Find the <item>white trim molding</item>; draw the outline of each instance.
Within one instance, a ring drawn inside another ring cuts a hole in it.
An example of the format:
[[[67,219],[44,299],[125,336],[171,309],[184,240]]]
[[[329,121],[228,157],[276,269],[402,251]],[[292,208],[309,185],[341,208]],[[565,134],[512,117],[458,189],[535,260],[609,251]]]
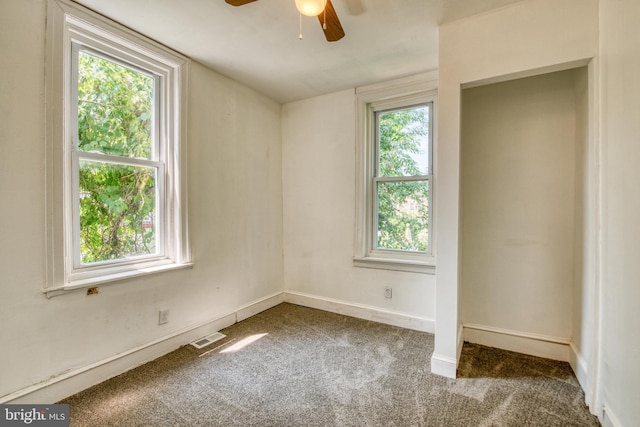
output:
[[[436,268],[434,259],[427,261],[412,260],[369,256],[353,257],[353,265],[356,267],[382,269],[396,271],[401,271],[428,274],[435,274]]]
[[[431,373],[449,378],[455,379],[457,375],[457,363],[456,359],[446,356],[438,354],[434,352],[431,357]]]
[[[375,109],[406,107],[413,104],[431,103],[430,142],[432,151],[430,162],[435,158],[435,142],[437,138],[437,130],[435,126],[437,111],[437,95],[438,75],[437,70],[395,80],[357,88],[355,92],[356,104],[356,205],[353,266],[357,267],[372,268],[430,274],[435,274],[435,250],[436,246],[435,231],[435,213],[433,201],[435,192],[434,175],[432,168],[424,178],[429,184],[429,252],[393,251],[374,248],[373,239],[375,225],[373,181],[375,178],[373,161],[375,157],[373,124],[372,119]]]
[[[470,342],[525,354],[562,361],[569,362],[570,358],[570,349],[571,339],[524,332],[475,324],[464,323],[464,340]]]
[[[187,123],[189,59],[88,9],[67,0],[47,0],[45,82],[45,154],[45,204],[46,243],[45,247],[46,275],[43,292],[49,297],[96,285],[179,268],[189,268],[192,264],[188,229],[187,172]],[[101,162],[155,170],[157,208],[156,249],[153,253],[87,263],[81,262],[78,170],[81,161]],[[154,79],[154,101],[157,105],[153,142],[153,154],[148,160],[80,150],[77,139],[78,59],[81,51],[139,71]]]
[[[284,302],[344,315],[357,318],[423,332],[434,333],[434,327],[435,323],[435,319],[401,313],[393,311],[365,305],[352,303],[293,291],[286,291],[284,294]]]
[[[610,406],[605,403],[602,410],[602,417],[601,421],[602,423],[602,427],[623,427],[622,421],[621,423],[618,418],[611,409]]]
[[[56,402],[143,364],[149,362],[203,337],[209,335],[277,305],[284,301],[284,294],[279,292],[245,305],[227,314],[220,314],[208,320],[185,327],[170,334],[140,346],[99,361],[75,369],[71,369],[42,382],[0,397],[0,404],[46,404]]]
[[[587,362],[574,342],[569,343],[569,361],[570,365],[576,376],[581,387],[585,392],[585,397],[587,405],[592,406],[588,394],[587,395],[589,377],[588,372],[588,367]]]
[[[434,333],[434,319],[391,311],[369,306],[331,299],[318,296],[288,291],[290,292],[278,292],[242,306],[229,313],[220,314],[208,320],[188,326],[151,342],[105,359],[75,369],[71,369],[42,382],[0,397],[0,404],[13,403],[53,403],[164,355],[176,349],[285,302],[371,321],[428,333]],[[453,366],[454,378],[456,362],[442,359],[442,363],[446,372]]]
[[[458,330],[456,345],[456,359],[434,352],[431,357],[431,373],[453,379],[457,378],[457,371],[464,344],[463,324],[460,324]]]

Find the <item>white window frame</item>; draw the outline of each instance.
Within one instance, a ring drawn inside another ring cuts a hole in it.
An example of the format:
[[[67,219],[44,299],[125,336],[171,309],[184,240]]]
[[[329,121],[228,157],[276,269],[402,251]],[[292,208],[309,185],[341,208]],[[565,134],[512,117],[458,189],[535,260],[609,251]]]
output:
[[[47,273],[44,291],[48,297],[63,294],[67,292],[153,273],[192,266],[188,239],[186,161],[186,100],[189,59],[83,7],[65,0],[48,0],[47,6],[46,112],[46,218],[47,240],[46,251]],[[136,166],[155,167],[158,173],[156,185],[158,202],[158,250],[156,254],[98,263],[80,264],[78,206],[78,163],[80,158],[93,161],[107,160],[112,162]],[[150,160],[126,159],[115,156],[77,152],[77,55],[81,48],[155,77],[156,116],[154,134],[157,139],[156,152]]]
[[[421,273],[435,274],[435,256],[436,252],[434,195],[435,157],[435,142],[437,135],[435,124],[437,109],[437,73],[431,72],[356,89],[356,212],[355,225],[354,266]],[[375,116],[376,112],[410,107],[426,103],[432,103],[430,129],[431,156],[430,160],[431,168],[430,174],[420,178],[429,180],[429,252],[420,252],[380,249],[376,248],[376,215],[377,211],[376,184],[381,178],[376,177],[377,142]]]

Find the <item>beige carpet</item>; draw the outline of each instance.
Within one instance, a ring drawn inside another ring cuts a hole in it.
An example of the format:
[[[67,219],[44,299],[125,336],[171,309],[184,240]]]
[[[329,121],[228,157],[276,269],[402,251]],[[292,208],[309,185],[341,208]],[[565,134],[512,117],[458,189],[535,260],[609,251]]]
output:
[[[199,351],[187,346],[60,402],[71,404],[71,426],[475,426],[598,426],[598,421],[585,407],[583,394],[568,364],[465,343],[457,380],[431,375],[429,358],[433,350],[433,335],[287,304],[282,304],[222,331],[228,338]]]

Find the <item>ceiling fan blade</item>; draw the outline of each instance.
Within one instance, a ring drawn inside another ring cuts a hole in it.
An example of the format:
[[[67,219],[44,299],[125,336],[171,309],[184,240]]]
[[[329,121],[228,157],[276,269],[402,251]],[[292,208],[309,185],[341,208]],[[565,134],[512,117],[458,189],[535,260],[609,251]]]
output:
[[[225,0],[226,2],[227,3],[233,6],[241,6],[255,1],[257,0]]]
[[[324,12],[319,14],[318,18],[323,29],[326,39],[330,42],[337,41],[344,37],[345,33],[335,10],[331,1],[332,0],[327,0]],[[326,18],[326,29],[324,26]]]

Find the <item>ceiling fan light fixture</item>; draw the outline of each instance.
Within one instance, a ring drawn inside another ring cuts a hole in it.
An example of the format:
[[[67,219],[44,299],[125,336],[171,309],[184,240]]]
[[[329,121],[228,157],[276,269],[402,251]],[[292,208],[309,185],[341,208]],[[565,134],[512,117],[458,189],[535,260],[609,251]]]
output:
[[[316,16],[323,12],[326,5],[326,0],[295,0],[296,7],[300,13],[306,16]]]

